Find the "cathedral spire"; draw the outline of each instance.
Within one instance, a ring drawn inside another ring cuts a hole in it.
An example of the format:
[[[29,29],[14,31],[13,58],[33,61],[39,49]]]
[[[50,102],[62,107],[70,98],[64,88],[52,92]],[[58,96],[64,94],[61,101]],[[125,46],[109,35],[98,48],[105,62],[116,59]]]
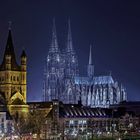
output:
[[[93,78],[94,74],[94,66],[92,60],[92,45],[90,45],[89,58],[89,62],[87,70],[87,73],[89,78]]]
[[[73,51],[72,38],[71,28],[70,19],[68,21],[68,32],[67,45],[66,51],[68,52],[72,52]]]
[[[90,49],[89,56],[89,65],[92,65],[92,45],[90,45]]]
[[[73,48],[72,39],[71,27],[70,22],[70,18],[68,21],[68,31],[67,42],[65,52],[65,66],[66,68],[65,73],[66,77],[73,78],[73,77],[78,75],[78,62],[76,54]]]
[[[58,45],[56,32],[55,19],[54,17],[53,21],[52,34],[52,41],[50,49],[51,52],[57,52],[58,50]]]
[[[13,43],[11,30],[11,26],[12,22],[10,21],[8,22],[9,24],[8,31],[9,29],[8,35],[7,42],[5,50],[4,56],[8,55],[12,55],[10,56],[14,57],[15,60],[15,55]]]
[[[4,55],[3,61],[1,67],[0,66],[1,69],[5,69],[6,59],[7,56],[10,56],[11,57],[11,61],[12,69],[15,70],[19,69],[19,67],[16,61],[16,58],[14,49],[12,37],[11,28],[11,20],[9,23],[9,28],[7,29],[9,29],[7,41],[5,50]]]
[[[10,27],[9,30],[7,42],[5,51],[5,55],[8,54],[15,55],[14,50],[12,38],[11,29]]]

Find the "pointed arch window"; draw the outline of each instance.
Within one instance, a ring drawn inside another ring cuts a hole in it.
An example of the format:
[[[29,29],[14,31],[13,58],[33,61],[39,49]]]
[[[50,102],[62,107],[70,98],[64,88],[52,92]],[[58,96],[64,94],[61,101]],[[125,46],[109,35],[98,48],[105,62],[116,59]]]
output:
[[[60,56],[58,55],[57,54],[56,59],[59,63],[60,59]]]
[[[17,80],[16,79],[14,75],[13,77],[13,81]]]

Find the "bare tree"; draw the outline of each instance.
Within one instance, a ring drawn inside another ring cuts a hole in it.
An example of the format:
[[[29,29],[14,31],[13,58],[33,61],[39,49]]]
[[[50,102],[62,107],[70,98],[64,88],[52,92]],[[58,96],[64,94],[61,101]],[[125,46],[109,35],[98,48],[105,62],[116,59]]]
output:
[[[13,118],[14,122],[14,127],[16,134],[18,134],[21,138],[22,134],[27,134],[31,133],[33,134],[37,134],[37,140],[40,140],[40,135],[46,120],[46,114],[44,110],[32,110],[34,111],[30,111],[26,117],[22,116],[18,116],[18,113],[16,113],[16,116],[15,114]]]

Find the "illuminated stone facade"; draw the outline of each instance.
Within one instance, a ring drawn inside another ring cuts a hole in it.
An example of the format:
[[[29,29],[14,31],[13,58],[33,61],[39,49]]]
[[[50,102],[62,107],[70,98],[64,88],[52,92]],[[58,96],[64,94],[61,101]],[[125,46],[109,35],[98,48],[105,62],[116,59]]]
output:
[[[59,50],[57,39],[55,23],[53,23],[52,40],[48,54],[45,66],[44,79],[44,84],[43,88],[44,94],[44,101],[51,101],[55,99],[57,99],[63,102],[68,104],[71,103],[78,103],[79,100],[81,100],[83,105],[85,106],[96,107],[109,107],[109,105],[113,104],[117,104],[123,101],[127,101],[127,94],[124,88],[116,81],[114,81],[113,77],[110,75],[96,76],[94,72],[94,66],[92,60],[92,48],[90,45],[89,59],[89,63],[87,66],[87,76],[83,77],[84,76],[79,76],[78,61],[77,56],[74,50],[72,40],[71,30],[70,26],[70,22],[69,20],[68,29],[68,35],[66,48],[62,51]]]
[[[17,97],[24,101],[26,104],[26,55],[24,51],[22,52],[21,59],[21,64],[20,66],[17,64],[15,55],[14,50],[12,39],[11,30],[9,30],[9,33],[8,38],[4,55],[3,61],[0,67],[0,92],[4,94],[6,94],[5,95],[7,102],[11,104],[13,100],[17,98]]]
[[[72,102],[76,99],[77,100],[73,95],[74,95],[75,90],[76,89],[72,88],[75,75],[76,76],[78,76],[78,64],[77,57],[72,45],[72,40],[70,26],[70,22],[69,22],[68,41],[66,49],[62,52],[59,49],[57,40],[56,31],[55,22],[53,23],[52,38],[52,43],[51,43],[47,58],[47,61],[45,66],[44,81],[44,89],[43,87],[44,93],[44,100],[47,101],[51,101],[54,99],[58,99],[66,103]],[[65,88],[66,87],[68,88]]]
[[[2,63],[0,66],[0,93],[1,103],[2,103],[9,106],[10,112],[14,112],[21,110],[25,111],[28,107],[26,104],[26,86],[27,88],[26,81],[26,62],[27,58],[24,50],[23,50],[20,58],[21,62],[21,63],[19,66],[17,63],[15,54],[14,49],[13,42],[12,38],[11,29],[9,29],[8,37],[6,46]]]

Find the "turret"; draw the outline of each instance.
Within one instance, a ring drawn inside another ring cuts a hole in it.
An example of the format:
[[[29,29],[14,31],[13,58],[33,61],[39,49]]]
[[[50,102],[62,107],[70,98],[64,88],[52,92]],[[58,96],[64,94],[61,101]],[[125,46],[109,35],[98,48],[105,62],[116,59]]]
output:
[[[23,49],[21,56],[21,94],[22,94],[24,98],[24,102],[26,102],[26,66],[27,62],[25,61],[27,61],[27,57],[25,52]]]
[[[6,54],[5,57],[5,69],[7,70],[11,70],[11,55],[10,54]]]
[[[89,59],[89,65],[88,63],[87,73],[89,78],[93,78],[94,74],[94,66],[92,62],[92,46],[90,45]]]
[[[21,56],[21,71],[26,71],[26,65],[27,57],[25,51],[23,49]]]

